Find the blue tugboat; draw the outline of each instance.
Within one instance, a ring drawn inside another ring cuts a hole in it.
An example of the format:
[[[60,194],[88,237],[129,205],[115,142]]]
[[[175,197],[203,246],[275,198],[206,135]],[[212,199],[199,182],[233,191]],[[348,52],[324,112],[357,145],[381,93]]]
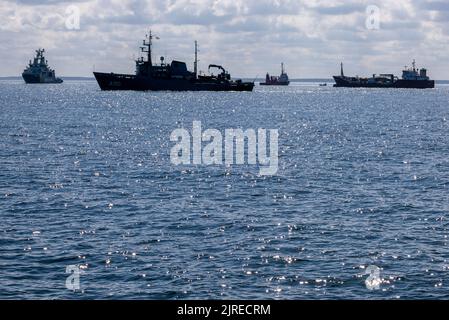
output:
[[[341,64],[341,72],[340,76],[335,76],[333,77],[336,83],[333,87],[352,87],[375,88],[413,88],[422,89],[435,87],[435,81],[430,79],[427,75],[427,71],[425,68],[417,69],[415,61],[413,61],[412,68],[405,68],[402,73],[402,77],[400,80],[392,74],[386,74],[374,75],[370,78],[352,77],[345,76],[343,70],[343,64]]]
[[[25,70],[23,71],[22,76],[24,80],[27,84],[34,83],[45,83],[47,84],[52,83],[56,83],[58,84],[63,82],[63,80],[55,76],[55,71],[48,67],[48,61],[45,59],[44,54],[45,50],[43,49],[36,50],[36,55],[32,63],[31,59],[29,64]]]
[[[136,70],[135,74],[123,74],[94,72],[94,75],[99,85],[102,90],[133,90],[146,91],[146,90],[157,91],[252,91],[254,87],[254,82],[244,82],[241,80],[232,80],[230,75],[222,66],[213,64],[209,65],[209,70],[213,68],[219,70],[218,75],[202,75],[198,74],[197,44],[195,41],[195,55],[194,72],[188,71],[186,63],[174,60],[170,63],[165,63],[165,58],[161,56],[159,65],[152,64],[152,41],[154,36],[150,32],[143,44],[141,51],[147,54],[147,59],[140,57],[136,62]]]

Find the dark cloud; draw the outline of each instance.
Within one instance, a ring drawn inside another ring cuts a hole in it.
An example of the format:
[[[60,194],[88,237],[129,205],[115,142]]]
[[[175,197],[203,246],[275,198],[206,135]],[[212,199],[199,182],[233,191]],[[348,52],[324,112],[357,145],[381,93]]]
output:
[[[313,11],[314,10],[318,13],[324,15],[345,15],[355,13],[361,13],[365,12],[367,5],[363,4],[352,4],[350,3],[348,4],[332,6],[323,6],[313,7]]]
[[[437,12],[445,11],[449,11],[449,2],[445,1],[421,1],[417,4],[420,9],[432,11],[439,11]]]

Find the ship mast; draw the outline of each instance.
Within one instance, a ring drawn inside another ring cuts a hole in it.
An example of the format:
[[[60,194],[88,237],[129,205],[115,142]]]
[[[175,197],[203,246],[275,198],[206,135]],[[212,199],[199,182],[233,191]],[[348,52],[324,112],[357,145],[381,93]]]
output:
[[[147,46],[148,46],[148,51],[147,49],[148,55],[147,60],[150,67],[152,66],[152,54],[151,50],[152,42],[152,32],[151,29],[149,34]]]
[[[341,65],[341,77],[344,77],[343,64],[342,62]]]
[[[141,51],[144,53],[147,53],[147,59],[149,72],[151,70],[152,64],[152,54],[151,50],[153,35],[151,29],[148,36],[147,34],[147,36],[148,42],[147,40],[143,40],[143,47],[141,47]]]
[[[198,45],[196,39],[195,41],[195,54],[194,69],[195,79],[197,79],[198,69]]]

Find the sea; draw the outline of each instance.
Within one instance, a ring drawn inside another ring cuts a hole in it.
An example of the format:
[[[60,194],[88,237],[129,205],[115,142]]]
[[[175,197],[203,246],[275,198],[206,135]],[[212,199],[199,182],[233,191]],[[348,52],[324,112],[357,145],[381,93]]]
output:
[[[449,299],[449,85],[443,83],[430,90],[335,88],[312,82],[295,82],[289,87],[255,87],[255,92],[102,92],[95,81],[71,80],[59,85],[27,85],[17,80],[1,80],[0,90],[0,299]],[[258,164],[173,164],[170,155],[175,142],[170,139],[173,130],[181,128],[191,132],[194,121],[201,121],[202,129],[278,129],[278,169],[275,175],[260,175]]]

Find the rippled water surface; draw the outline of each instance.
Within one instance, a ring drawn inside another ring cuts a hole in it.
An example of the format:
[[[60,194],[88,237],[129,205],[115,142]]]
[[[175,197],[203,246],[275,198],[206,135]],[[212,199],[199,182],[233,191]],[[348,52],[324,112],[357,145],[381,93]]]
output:
[[[19,81],[0,81],[0,298],[134,299],[265,298],[270,299],[449,298],[448,212],[449,208],[449,87],[441,86],[434,90],[387,90],[341,89],[296,84],[287,88],[256,88],[254,93],[177,93],[101,92],[94,81],[68,81],[61,85],[26,85]],[[204,128],[265,128],[279,129],[279,171],[275,177],[259,176],[256,166],[173,166],[170,162],[170,134],[173,129],[183,127],[191,130],[193,120],[200,120]],[[80,291],[73,292],[65,288],[67,265],[81,266]],[[367,290],[365,273],[370,264],[380,267],[380,290]]]

